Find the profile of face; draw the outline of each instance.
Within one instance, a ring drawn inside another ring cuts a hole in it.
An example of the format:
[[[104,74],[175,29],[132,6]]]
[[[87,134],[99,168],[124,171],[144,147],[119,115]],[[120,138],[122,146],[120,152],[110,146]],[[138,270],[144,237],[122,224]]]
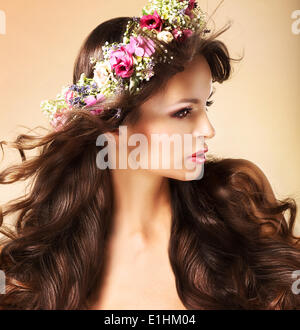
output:
[[[179,180],[186,181],[199,179],[203,176],[205,163],[198,157],[192,159],[191,155],[208,147],[204,141],[215,136],[215,131],[207,116],[207,104],[212,92],[212,76],[210,68],[204,56],[198,56],[186,66],[184,71],[178,73],[169,80],[164,88],[148,99],[140,106],[141,116],[135,125],[126,126],[126,131],[119,130],[117,138],[116,161],[119,165],[120,151],[126,148],[127,160],[127,168],[134,168],[140,171],[149,171],[154,174]],[[119,147],[121,138],[125,139],[126,146]]]

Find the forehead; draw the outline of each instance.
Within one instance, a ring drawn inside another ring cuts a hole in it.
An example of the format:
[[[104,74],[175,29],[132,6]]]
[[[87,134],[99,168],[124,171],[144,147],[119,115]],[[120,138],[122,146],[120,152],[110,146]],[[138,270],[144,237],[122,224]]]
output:
[[[212,87],[212,78],[211,71],[209,65],[206,60],[203,56],[199,56],[194,59],[190,63],[186,65],[185,70],[174,75],[167,83],[164,89],[158,92],[143,105],[145,107],[151,106],[154,111],[157,105],[159,108],[173,104],[178,100],[182,98],[199,98],[206,102],[206,100],[210,94]]]

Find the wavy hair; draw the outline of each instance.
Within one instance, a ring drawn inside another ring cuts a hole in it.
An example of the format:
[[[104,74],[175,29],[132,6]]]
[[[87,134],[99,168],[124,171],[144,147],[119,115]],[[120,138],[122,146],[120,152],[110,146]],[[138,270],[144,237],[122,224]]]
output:
[[[10,184],[23,180],[30,180],[30,192],[6,204],[6,210],[1,211],[0,230],[6,236],[0,255],[0,268],[6,274],[6,293],[0,296],[0,308],[5,309],[86,309],[96,287],[100,286],[105,263],[105,243],[110,234],[111,219],[114,211],[114,201],[110,169],[99,170],[96,165],[96,155],[102,147],[96,147],[95,141],[100,134],[118,129],[119,125],[126,123],[135,123],[139,116],[139,106],[148,98],[163,87],[174,74],[183,70],[186,64],[196,56],[203,55],[209,64],[214,82],[222,83],[230,77],[232,70],[232,59],[225,44],[216,38],[229,28],[230,24],[218,31],[205,36],[196,33],[183,44],[163,45],[175,56],[172,64],[161,63],[155,67],[155,76],[142,86],[140,93],[134,97],[125,94],[114,104],[109,105],[109,111],[104,111],[95,116],[83,109],[71,112],[63,128],[58,131],[51,130],[44,135],[20,134],[13,142],[1,141],[1,149],[5,145],[20,151],[22,163],[5,168],[0,174],[0,184]],[[259,169],[251,161],[210,156],[205,164],[205,174],[202,179],[188,182],[168,179],[171,189],[172,223],[168,254],[175,275],[178,294],[186,309],[298,309],[300,305],[300,296],[292,293],[293,271],[300,269],[300,254],[299,239],[293,235],[297,206],[294,199],[277,200]],[[101,57],[101,46],[106,42],[120,42],[130,17],[121,17],[106,21],[93,30],[84,42],[74,65],[73,83],[77,82],[82,71],[89,77],[94,76],[89,57]],[[3,222],[6,215],[15,213],[17,217],[14,230],[10,230]],[[26,159],[25,150],[39,150],[38,155],[30,159]],[[115,117],[116,107],[122,107],[121,117]],[[288,220],[285,211],[290,211]]]

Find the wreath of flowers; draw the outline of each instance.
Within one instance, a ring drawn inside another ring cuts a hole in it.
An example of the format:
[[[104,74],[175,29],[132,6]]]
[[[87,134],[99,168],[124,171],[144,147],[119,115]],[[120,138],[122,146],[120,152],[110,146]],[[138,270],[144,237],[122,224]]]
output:
[[[154,74],[154,70],[155,62],[152,55],[156,52],[155,45],[153,38],[168,43],[175,41],[182,42],[192,35],[195,30],[202,27],[205,23],[205,13],[201,11],[195,0],[149,0],[149,3],[143,8],[141,17],[134,17],[128,23],[124,34],[122,43],[110,43],[106,42],[102,48],[103,58],[99,60],[92,58],[90,60],[93,65],[93,78],[88,78],[83,72],[78,82],[72,85],[64,86],[55,99],[46,100],[41,102],[41,109],[48,117],[52,126],[56,128],[63,124],[65,112],[78,108],[87,108],[110,97],[121,94],[124,90],[134,94],[140,90],[139,86],[142,81],[149,81]],[[98,114],[103,110],[100,106],[98,110],[89,110],[94,115]],[[144,32],[142,37],[139,31]],[[167,58],[164,55],[164,62]]]

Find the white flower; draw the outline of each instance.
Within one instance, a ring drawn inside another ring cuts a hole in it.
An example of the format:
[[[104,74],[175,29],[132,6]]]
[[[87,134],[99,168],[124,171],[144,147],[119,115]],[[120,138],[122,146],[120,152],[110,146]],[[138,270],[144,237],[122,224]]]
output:
[[[104,83],[105,84],[110,72],[110,67],[108,63],[106,62],[98,62],[95,67],[94,71],[94,75],[93,80],[95,81],[99,88],[103,87]]]
[[[84,85],[85,73],[81,73],[80,78],[78,82],[79,87],[80,86],[83,86]]]
[[[171,32],[167,31],[162,31],[157,34],[157,39],[161,41],[163,41],[167,43],[171,42],[174,38]]]

